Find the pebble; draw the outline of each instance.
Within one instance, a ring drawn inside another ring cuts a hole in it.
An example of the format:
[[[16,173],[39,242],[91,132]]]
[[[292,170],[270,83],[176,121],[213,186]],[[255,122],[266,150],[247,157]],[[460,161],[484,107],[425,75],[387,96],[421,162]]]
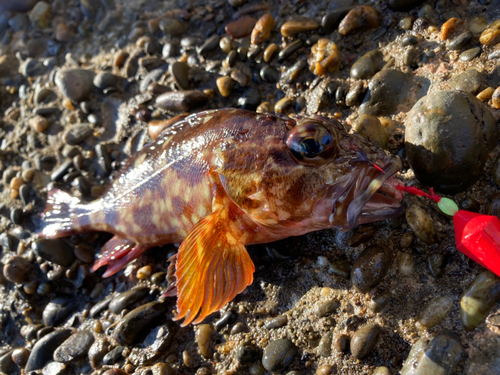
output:
[[[363,293],[368,292],[380,283],[387,273],[392,262],[392,261],[389,249],[376,246],[370,246],[361,252],[353,264],[351,272],[351,281],[354,287],[359,291]]]
[[[382,17],[380,13],[374,8],[368,5],[359,5],[349,11],[339,24],[338,30],[341,35],[347,35],[355,31],[362,31],[379,27],[382,21]]]
[[[35,104],[49,103],[57,99],[57,96],[53,90],[44,87],[38,86],[37,86],[35,90],[35,96],[34,98]]]
[[[180,90],[190,90],[191,86],[189,79],[189,66],[185,62],[177,61],[170,65],[169,71],[174,79],[177,86]]]
[[[488,46],[494,45],[498,39],[498,35],[500,35],[500,30],[496,28],[486,28],[481,34],[479,38],[479,42],[483,45]]]
[[[457,17],[453,17],[449,19],[441,26],[441,38],[440,36],[441,41],[443,41],[449,38],[454,31],[457,30],[459,26],[463,25],[463,20]]]
[[[259,353],[258,349],[254,344],[248,343],[244,343],[244,344],[238,347],[236,355],[237,361],[242,365],[247,365],[252,363],[257,357]]]
[[[55,39],[60,42],[65,43],[66,43],[70,42],[74,35],[73,31],[63,22],[62,22],[57,25],[55,33]]]
[[[88,70],[82,69],[62,69],[57,72],[55,76],[55,83],[64,96],[71,100],[71,101],[78,102],[82,101],[88,98],[92,90],[93,85],[94,73]]]
[[[293,106],[293,100],[287,97],[285,97],[277,101],[274,109],[276,113],[280,113],[285,114],[292,110]]]
[[[352,125],[352,129],[356,132],[370,140],[374,144],[380,148],[387,149],[390,135],[377,117],[372,115],[362,115],[356,119]]]
[[[97,338],[91,346],[88,352],[88,358],[91,365],[94,369],[100,368],[100,364],[106,353],[108,353],[110,349],[110,343],[108,337],[103,337],[101,338]]]
[[[272,43],[268,45],[264,51],[263,56],[264,61],[267,63],[268,63],[274,59],[278,53],[279,49],[279,47],[274,43]]]
[[[68,267],[74,262],[75,258],[72,246],[67,243],[64,239],[42,239],[44,238],[35,240],[32,244],[31,247],[35,254],[41,257],[46,260],[65,267]]]
[[[21,368],[24,368],[28,360],[30,354],[30,350],[24,347],[14,349],[11,355],[12,359],[12,360],[15,364]]]
[[[350,107],[353,106],[360,104],[361,101],[365,93],[365,88],[363,82],[357,82],[352,84],[347,94],[346,93],[345,102],[346,106]]]
[[[55,349],[71,335],[71,330],[67,329],[59,330],[47,334],[37,341],[33,347],[29,356],[25,369],[26,373],[36,370],[41,369],[51,360],[52,360]]]
[[[384,116],[393,114],[397,109],[399,105],[404,103],[406,99],[408,91],[412,86],[412,76],[395,69],[383,69],[372,77],[368,85],[368,90],[359,111],[360,114],[369,114],[377,116]]]
[[[18,283],[24,283],[29,279],[33,272],[33,266],[30,261],[22,257],[18,256],[13,256],[12,258],[8,259],[3,268],[3,274],[5,278],[11,282]]]
[[[170,35],[174,37],[176,37],[181,36],[184,32],[186,28],[186,25],[181,21],[177,19],[171,18],[165,18],[160,21],[159,26],[160,30],[166,35]]]
[[[433,339],[429,342],[425,339],[421,339],[413,345],[407,358],[405,361],[401,370],[401,375],[426,375],[430,374],[449,375],[453,374],[458,363],[461,360],[464,350],[459,337],[455,332],[444,330],[437,333]]]
[[[271,341],[265,348],[263,354],[262,363],[265,369],[272,372],[285,370],[284,369],[292,363],[295,356],[298,350],[294,343],[289,339],[285,338]]]
[[[144,280],[150,277],[152,272],[152,268],[150,265],[146,265],[146,266],[139,268],[136,273],[136,276],[138,280]]]
[[[105,90],[111,88],[116,88],[118,85],[121,79],[121,77],[115,75],[109,72],[98,72],[100,73],[96,74],[93,80],[93,85],[101,90]]]
[[[279,316],[274,318],[265,323],[264,328],[268,330],[280,328],[286,326],[288,323],[288,319],[287,315],[281,315]]]
[[[418,238],[427,244],[430,245],[434,244],[438,238],[438,234],[435,229],[434,221],[431,216],[423,206],[417,200],[413,198],[409,198],[408,206],[405,212],[405,217],[408,224]]]
[[[81,330],[74,333],[59,346],[55,351],[53,356],[54,360],[58,362],[67,363],[75,359],[79,358],[88,353],[88,350],[93,343],[94,339],[93,334],[89,331],[85,330]]]
[[[258,20],[250,16],[245,16],[233,22],[226,25],[225,28],[226,33],[233,39],[238,39],[247,37],[251,35],[253,29]]]
[[[374,323],[370,323],[358,329],[353,335],[350,342],[350,347],[352,356],[356,359],[360,359],[366,357],[371,351],[374,347],[378,340],[379,335],[380,331],[380,326]]]
[[[475,58],[480,55],[481,52],[481,48],[479,47],[475,47],[462,52],[459,56],[459,60],[465,62],[473,60]]]
[[[202,44],[198,50],[198,52],[201,56],[205,56],[216,49],[219,45],[219,42],[220,38],[218,35],[214,35],[209,38]]]
[[[339,69],[339,64],[340,60],[337,45],[332,41],[326,38],[320,38],[318,42],[311,47],[311,52],[309,56],[308,60],[310,71],[317,75],[324,75],[328,73],[332,73]]]
[[[241,70],[237,69],[233,69],[235,70],[232,70],[230,75],[232,79],[236,82],[242,87],[247,87],[249,84],[251,79],[250,78],[246,73]]]
[[[378,366],[380,367],[376,367],[372,375],[391,375],[390,369],[385,366]]]
[[[278,62],[283,62],[287,60],[292,54],[302,47],[303,43],[300,39],[298,39],[293,42],[289,44],[279,52],[278,57]]]
[[[259,91],[253,88],[249,88],[249,89],[245,91],[243,95],[238,99],[238,106],[243,109],[254,110],[255,110],[262,100],[261,99],[261,95]]]
[[[483,102],[487,101],[487,100],[491,99],[492,96],[495,90],[493,87],[487,87],[487,88],[478,93],[476,97]]]
[[[381,51],[377,50],[373,50],[368,52],[359,58],[352,66],[350,70],[350,74],[351,78],[358,79],[366,79],[371,77],[380,70],[383,64],[383,55]]]
[[[10,374],[14,373],[16,369],[15,368],[14,363],[12,359],[12,351],[10,350],[5,350],[7,351],[2,351],[2,354],[0,354],[0,371],[4,374]]]
[[[401,46],[405,47],[408,46],[413,45],[417,45],[418,43],[418,39],[416,36],[412,35],[408,35],[404,37],[401,42]]]
[[[331,354],[332,345],[333,339],[333,334],[331,331],[327,331],[324,335],[323,334],[318,345],[318,352],[321,356],[325,357],[329,357]]]
[[[46,28],[49,24],[51,16],[51,5],[44,1],[38,1],[30,12],[29,18],[34,28]]]
[[[491,99],[492,105],[492,107],[496,109],[500,109],[500,86],[493,91]]]
[[[242,322],[238,322],[231,328],[230,333],[231,335],[235,335],[239,333],[243,332],[247,330],[247,326]]]
[[[322,303],[316,307],[315,312],[316,315],[320,318],[322,318],[330,315],[336,312],[340,307],[340,302],[336,300],[331,300]]]
[[[24,14],[18,13],[9,19],[8,23],[10,27],[14,32],[18,32],[29,28],[29,20],[27,16]]]
[[[113,332],[113,336],[118,343],[122,345],[131,345],[140,342],[161,320],[165,318],[165,313],[167,306],[164,302],[154,301],[141,306],[127,313],[122,320],[118,324]]]
[[[266,65],[261,68],[260,73],[260,77],[261,77],[263,81],[270,83],[275,83],[279,81],[280,77],[280,71],[274,67],[270,65]]]
[[[221,317],[221,318],[214,323],[214,329],[218,331],[222,329],[226,326],[231,324],[235,322],[238,317],[238,315],[235,311],[231,310],[227,310]]]
[[[204,92],[200,91],[187,91],[167,92],[157,97],[155,102],[156,106],[157,106],[163,109],[177,111],[188,112],[200,107],[204,106],[208,101],[208,96]]]
[[[406,12],[424,3],[424,0],[389,0],[387,5],[389,9],[399,12]]]
[[[80,144],[82,142],[92,135],[93,131],[92,127],[90,123],[80,123],[82,124],[75,125],[71,127],[64,131],[63,136],[63,141],[68,145],[72,145],[72,146]]]
[[[198,346],[198,350],[200,354],[204,357],[208,359],[212,358],[213,354],[212,346],[213,346],[212,340],[212,336],[214,332],[213,327],[209,324],[202,324],[197,327],[195,341]]]
[[[450,50],[459,50],[463,48],[473,39],[473,35],[471,31],[467,31],[452,39],[447,45],[447,49]]]
[[[290,37],[300,33],[317,30],[320,26],[319,22],[314,19],[301,17],[303,18],[298,18],[293,20],[287,21],[282,25],[280,29],[281,33],[284,37]]]
[[[103,375],[130,375],[130,373],[121,369],[117,368],[111,368],[113,369],[106,370],[106,371],[101,374]],[[155,373],[152,374],[156,375]],[[168,375],[168,372],[167,374],[164,375]],[[149,374],[149,369],[148,372]]]
[[[398,268],[400,273],[406,276],[410,276],[413,274],[414,270],[414,264],[413,257],[411,253],[399,252],[398,255]]]
[[[476,181],[483,172],[488,153],[497,144],[498,136],[494,118],[491,112],[482,102],[472,95],[464,92],[452,91],[445,90],[432,93],[420,99],[411,110],[406,121],[405,142],[409,163],[420,182],[426,184],[444,192],[457,192],[466,188]]]
[[[332,12],[326,14],[322,19],[321,25],[323,29],[326,34],[330,34],[334,32],[338,27],[341,21],[353,7],[347,6],[345,7],[341,7],[332,11]]]
[[[463,325],[466,330],[471,331],[483,323],[488,315],[490,310],[500,298],[500,278],[491,272],[489,271],[482,271],[475,279],[464,291],[463,295],[460,302],[460,314]]]
[[[10,212],[10,219],[14,225],[21,225],[22,223],[22,219],[23,213],[22,209],[18,208],[12,208]],[[16,199],[19,193],[17,192],[19,191],[13,190],[11,192],[11,197]],[[13,197],[12,193],[15,193]]]
[[[42,314],[42,320],[44,325],[48,327],[52,327],[57,326],[64,322],[77,306],[74,300],[61,297],[57,297],[49,302],[45,307]]]
[[[391,293],[387,291],[380,293],[373,297],[368,306],[371,311],[375,313],[381,312],[389,303],[392,297],[392,293]]]
[[[417,328],[422,329],[426,328],[429,329],[433,327],[439,323],[447,317],[451,311],[454,299],[450,296],[443,296],[435,298],[428,302],[422,312],[421,312],[416,324]]]
[[[417,68],[421,57],[421,52],[417,47],[411,46],[410,47],[406,49],[403,55],[403,64],[406,66],[413,68]]]
[[[145,286],[141,286],[121,293],[116,296],[112,300],[109,305],[109,310],[115,314],[119,314],[125,309],[139,301],[145,298],[149,293],[149,288]]]
[[[124,347],[120,345],[118,345],[103,356],[102,363],[105,365],[113,365],[117,363],[122,359],[123,355],[122,353],[124,349]]]
[[[478,92],[483,82],[482,75],[476,69],[472,68],[456,76],[448,82],[452,90],[463,91],[470,93],[474,95]]]
[[[51,181],[59,181],[63,179],[66,175],[68,173],[69,169],[73,167],[73,163],[72,159],[68,159],[65,161],[51,173],[50,177]]]

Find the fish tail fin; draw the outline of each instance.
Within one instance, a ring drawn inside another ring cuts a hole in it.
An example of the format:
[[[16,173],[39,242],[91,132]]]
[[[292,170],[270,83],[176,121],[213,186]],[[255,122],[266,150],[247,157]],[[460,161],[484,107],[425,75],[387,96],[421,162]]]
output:
[[[86,205],[81,202],[79,198],[73,196],[68,193],[57,188],[52,188],[48,194],[45,211],[41,216],[41,229],[38,233],[38,236],[44,238],[58,238],[82,232],[81,228],[89,221]]]

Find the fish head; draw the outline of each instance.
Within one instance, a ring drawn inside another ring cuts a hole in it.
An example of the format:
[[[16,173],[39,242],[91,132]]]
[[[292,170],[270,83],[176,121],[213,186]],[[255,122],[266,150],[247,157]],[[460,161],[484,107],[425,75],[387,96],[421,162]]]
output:
[[[218,162],[222,184],[231,200],[255,222],[279,232],[284,230],[298,235],[319,229],[332,228],[347,230],[357,225],[382,220],[400,215],[404,210],[401,204],[403,193],[396,186],[401,184],[394,176],[402,167],[401,160],[385,151],[377,148],[357,134],[349,134],[338,120],[320,116],[287,118],[277,116],[274,125],[265,127],[255,126],[245,134],[248,138],[234,147],[227,148]]]

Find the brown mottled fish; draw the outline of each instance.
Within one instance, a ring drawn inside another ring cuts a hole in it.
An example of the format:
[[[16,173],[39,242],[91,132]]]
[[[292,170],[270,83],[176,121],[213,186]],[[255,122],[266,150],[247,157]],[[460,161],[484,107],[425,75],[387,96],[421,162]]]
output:
[[[246,244],[264,243],[327,228],[347,230],[356,225],[393,217],[402,213],[401,199],[403,193],[394,187],[399,183],[393,176],[401,167],[401,160],[377,149],[357,134],[348,134],[337,120],[318,116],[290,118],[282,115],[260,114],[245,110],[226,109],[207,111],[185,117],[166,129],[151,143],[132,157],[100,199],[87,204],[56,188],[49,192],[40,237],[54,238],[90,231],[112,232],[115,236],[105,244],[93,269],[108,265],[105,277],[115,273],[150,247],[182,242],[177,255],[175,270],[177,294],[177,319],[185,318],[183,325],[202,322],[205,317],[221,308],[253,282],[254,266],[245,248]]]

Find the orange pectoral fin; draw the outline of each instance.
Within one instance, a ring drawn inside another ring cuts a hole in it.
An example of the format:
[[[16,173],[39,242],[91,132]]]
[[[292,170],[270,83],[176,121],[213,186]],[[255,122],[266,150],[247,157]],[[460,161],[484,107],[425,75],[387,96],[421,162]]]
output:
[[[196,324],[202,322],[205,317],[221,308],[249,285],[253,280],[254,265],[243,243],[240,239],[241,235],[229,219],[224,208],[219,208],[215,212],[198,222],[182,243],[179,249],[175,273],[177,289],[177,314],[173,320],[185,319],[181,326],[186,326],[192,322]]]

